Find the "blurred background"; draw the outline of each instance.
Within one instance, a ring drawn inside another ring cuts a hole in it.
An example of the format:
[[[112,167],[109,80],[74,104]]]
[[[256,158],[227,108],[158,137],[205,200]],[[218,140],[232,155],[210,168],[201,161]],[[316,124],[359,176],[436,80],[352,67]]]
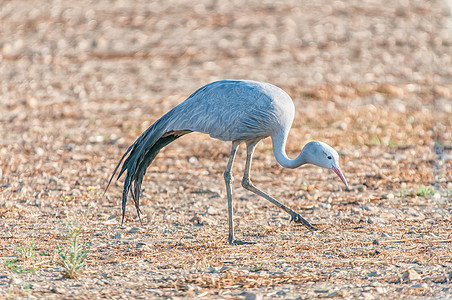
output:
[[[247,78],[271,82],[290,90],[294,98],[301,96],[294,91],[310,87],[344,88],[336,95],[370,93],[382,84],[400,85],[398,98],[405,98],[401,91],[414,92],[437,85],[451,85],[451,43],[452,21],[446,1],[400,1],[389,3],[374,0],[364,1],[114,1],[83,1],[74,4],[68,1],[4,1],[1,5],[1,52],[2,102],[11,105],[34,97],[40,102],[78,100],[83,101],[114,98],[145,99],[179,93],[187,93],[208,82],[226,78]],[[439,88],[440,96],[448,96],[447,92]]]

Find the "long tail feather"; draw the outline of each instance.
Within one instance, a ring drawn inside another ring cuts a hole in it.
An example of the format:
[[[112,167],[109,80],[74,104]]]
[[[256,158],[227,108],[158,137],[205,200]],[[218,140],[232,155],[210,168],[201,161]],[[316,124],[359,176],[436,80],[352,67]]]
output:
[[[118,180],[126,171],[122,196],[122,216],[121,225],[123,223],[125,216],[126,205],[129,193],[134,201],[136,211],[141,223],[141,212],[139,206],[139,202],[141,191],[141,187],[142,181],[148,167],[156,157],[160,150],[178,138],[190,132],[189,130],[171,131],[165,133],[167,123],[171,116],[170,112],[152,125],[129,147],[116,166],[105,190],[104,194],[110,185],[115,175],[119,169]]]

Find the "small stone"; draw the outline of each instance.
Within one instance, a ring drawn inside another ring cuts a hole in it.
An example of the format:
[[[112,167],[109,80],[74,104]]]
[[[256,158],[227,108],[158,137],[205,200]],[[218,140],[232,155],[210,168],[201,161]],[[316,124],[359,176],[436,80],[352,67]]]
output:
[[[319,290],[313,291],[320,294],[316,296],[319,298],[343,298],[348,296],[348,292],[344,291],[335,291],[331,292],[331,290],[327,290],[323,291]]]
[[[354,191],[361,192],[365,190],[367,188],[363,185],[350,185],[345,188],[346,191]]]
[[[387,212],[385,212],[381,214],[380,217],[384,219],[395,219],[395,215],[393,213]]]
[[[378,240],[376,239],[371,243],[374,245],[379,245],[380,244]]]
[[[319,206],[321,207],[319,208],[331,209],[331,204],[327,203],[325,204],[321,203]]]
[[[103,223],[106,225],[112,225],[117,223],[117,222],[114,218],[110,218]]]
[[[400,283],[401,281],[400,277],[396,275],[397,276],[392,276],[388,278],[386,278],[386,281],[389,283]]]
[[[364,299],[366,299],[370,300],[375,299],[375,295],[374,297],[373,294],[370,292],[363,292],[362,295]]]
[[[377,275],[377,272],[371,272],[366,275],[369,277],[373,277]]]
[[[65,290],[61,288],[57,287],[53,287],[49,290],[53,293],[61,294],[65,292]]]
[[[51,178],[50,176],[49,183],[50,184],[55,183],[53,184],[58,184],[58,179],[56,177],[52,176]]]
[[[110,237],[113,239],[121,239],[122,238],[122,234],[121,233],[117,233],[116,235]]]
[[[217,214],[216,208],[215,210],[213,207],[209,207],[207,211],[208,214],[213,215]]]
[[[21,285],[23,281],[22,280],[21,278],[14,276],[13,276],[10,281],[10,285],[11,284]]]
[[[431,217],[435,219],[440,219],[444,218],[442,215],[436,212],[432,213]]]
[[[42,147],[39,147],[35,148],[35,151],[36,155],[41,156],[43,156],[45,152],[44,149],[40,148]]]
[[[402,278],[404,282],[410,282],[420,280],[421,278],[420,274],[415,271],[416,270],[408,270],[403,273]]]
[[[245,300],[262,300],[263,298],[261,294],[253,293],[249,293],[248,291],[245,296]]]
[[[145,243],[139,242],[136,244],[136,248],[139,249],[146,245]]]
[[[141,229],[136,227],[134,227],[130,229],[129,232],[130,233],[134,233],[141,232]]]
[[[193,224],[201,226],[206,224],[206,222],[205,218],[201,215],[195,214],[193,218],[190,219],[190,222],[195,223]]]
[[[191,164],[195,164],[198,163],[198,159],[196,157],[192,156],[188,158],[188,162]]]
[[[327,298],[331,298],[340,296],[338,293],[338,291],[333,291],[335,292],[330,293],[327,295],[326,296]]]
[[[425,283],[417,283],[419,284],[415,284],[411,286],[412,288],[421,289],[428,289],[428,285]]]
[[[432,281],[436,283],[446,283],[447,281],[447,277],[443,275],[439,275],[441,276],[436,276],[432,278]]]

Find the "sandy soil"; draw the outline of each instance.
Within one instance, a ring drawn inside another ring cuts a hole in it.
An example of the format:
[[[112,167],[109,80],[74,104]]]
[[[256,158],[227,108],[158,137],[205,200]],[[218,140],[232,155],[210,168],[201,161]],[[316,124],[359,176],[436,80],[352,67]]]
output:
[[[452,20],[450,10],[442,1],[302,1],[151,1],[76,1],[11,1],[0,2],[0,298],[225,298],[241,299],[288,298],[452,298]],[[299,212],[321,230],[314,233],[292,223],[284,212],[239,187],[246,154],[241,147],[234,169],[235,222],[237,237],[255,244],[235,246],[227,245],[227,219],[223,173],[231,145],[196,133],[183,137],[163,150],[146,174],[142,199],[143,223],[142,227],[131,204],[124,225],[120,226],[121,179],[104,197],[102,193],[117,161],[134,139],[159,117],[205,83],[224,78],[264,80],[284,88],[293,98],[297,111],[287,150],[294,157],[308,140],[322,140],[334,146],[341,153],[341,165],[351,187],[346,190],[333,172],[309,166],[289,171],[279,166],[273,156],[269,138],[257,147],[252,176],[256,185]],[[90,249],[83,272],[77,279],[64,278],[55,243],[65,243],[65,230],[69,224],[80,228],[81,244]],[[16,247],[29,247],[33,243],[33,258],[20,254]]]

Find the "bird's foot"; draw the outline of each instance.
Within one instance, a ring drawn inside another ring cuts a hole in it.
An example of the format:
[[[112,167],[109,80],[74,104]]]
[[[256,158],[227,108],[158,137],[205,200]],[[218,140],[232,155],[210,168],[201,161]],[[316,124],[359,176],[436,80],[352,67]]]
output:
[[[232,245],[247,245],[256,244],[253,242],[248,242],[240,240],[228,240],[229,244]]]
[[[297,213],[293,213],[291,216],[290,222],[294,221],[296,223],[300,223],[310,230],[313,231],[317,231],[318,229],[310,224],[310,223],[299,214]]]

